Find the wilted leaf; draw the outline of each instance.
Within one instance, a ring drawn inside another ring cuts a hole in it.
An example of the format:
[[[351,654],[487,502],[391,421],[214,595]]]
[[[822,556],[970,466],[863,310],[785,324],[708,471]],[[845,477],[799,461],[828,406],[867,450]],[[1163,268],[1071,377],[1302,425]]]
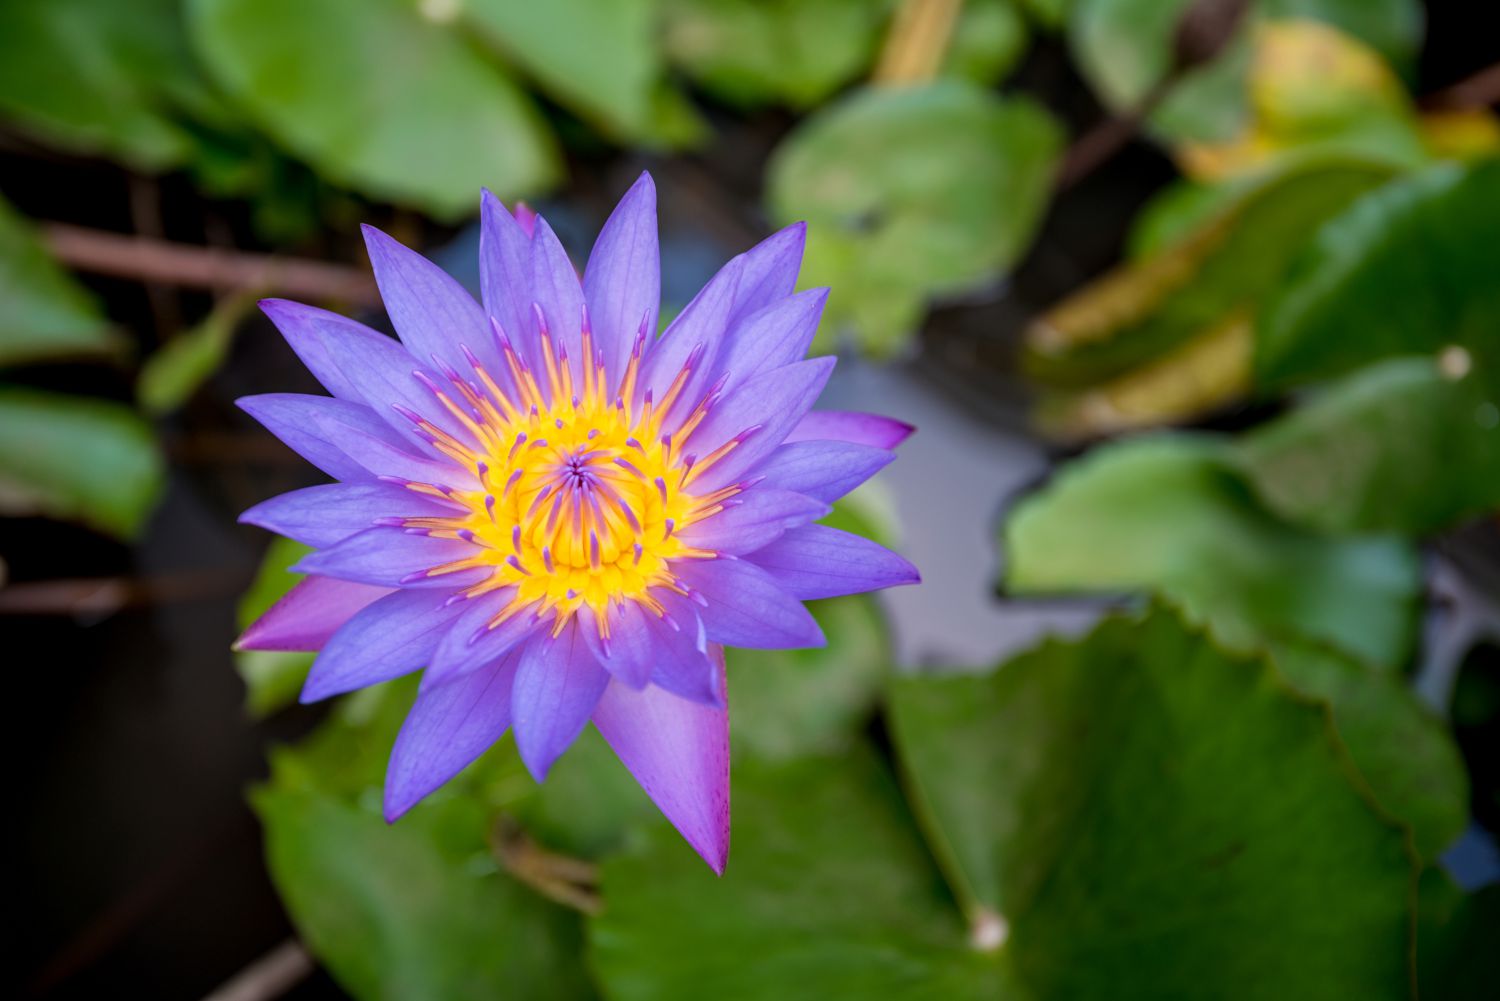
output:
[[[52,260],[21,217],[7,202],[0,198],[0,367],[45,360],[103,356],[116,352],[121,347],[94,299]]]
[[[478,190],[486,184],[507,197],[538,192],[557,180],[560,169],[553,140],[529,98],[494,64],[487,61],[449,24],[437,23],[403,0],[189,0],[190,21],[196,48],[218,80],[246,110],[282,143],[317,166],[329,178],[373,197],[411,204],[446,219],[476,211]]]
[[[1443,358],[1396,358],[1362,369],[1329,385],[1310,400],[1244,435],[1239,445],[1247,476],[1266,505],[1289,520],[1325,531],[1386,531],[1418,536],[1444,528],[1464,518],[1500,508],[1500,372],[1475,370],[1498,356],[1476,361],[1459,348]],[[1445,372],[1444,362],[1459,369]]]
[[[859,75],[871,63],[885,14],[880,5],[861,0],[668,0],[663,13],[666,49],[671,59],[698,84],[718,98],[745,107],[780,102],[799,109],[816,105]]]
[[[927,296],[967,289],[995,279],[1022,254],[1040,220],[1062,136],[1051,115],[1029,101],[1009,100],[956,80],[927,86],[861,90],[809,118],[778,148],[769,169],[769,199],[773,215],[783,223],[804,219],[810,224],[803,283],[832,288],[821,336],[833,338],[848,329],[873,354],[897,352],[917,325]]]
[[[1301,637],[1332,644],[1378,665],[1403,664],[1415,637],[1420,568],[1413,547],[1392,538],[1326,538],[1289,525],[1262,510],[1234,468],[1234,455],[1226,442],[1209,436],[1163,435],[1102,446],[1063,469],[1047,487],[1016,505],[1004,524],[1005,587],[1016,593],[1157,592],[1235,647],[1262,648],[1270,639]]]
[[[37,514],[81,521],[102,531],[128,539],[138,533],[154,507],[164,483],[164,461],[150,427],[130,408],[102,400],[0,387],[0,512],[11,514]]]
[[[315,657],[314,653],[253,650],[235,650],[235,666],[246,687],[246,708],[257,718],[266,716],[295,701]],[[256,620],[300,580],[302,575],[289,572],[288,568],[312,551],[311,547],[280,536],[272,538],[251,585],[239,601],[236,614],[238,629],[243,630]]]
[[[986,907],[1009,924],[1010,936],[1002,952],[1032,998],[1406,998],[1412,864],[1402,832],[1383,818],[1365,795],[1322,711],[1289,693],[1265,664],[1227,654],[1168,614],[1154,614],[1142,622],[1110,620],[1081,643],[1051,642],[981,677],[903,678],[891,694],[895,740],[929,836],[975,913]]]
[[[1392,183],[1363,198],[1321,228],[1279,294],[1268,305],[1257,333],[1256,382],[1271,390],[1331,377],[1385,357],[1404,355],[1436,355],[1449,345],[1463,345],[1487,372],[1500,363],[1500,281],[1496,280],[1493,253],[1495,234],[1500,231],[1500,161],[1488,160],[1468,167],[1447,163]]]

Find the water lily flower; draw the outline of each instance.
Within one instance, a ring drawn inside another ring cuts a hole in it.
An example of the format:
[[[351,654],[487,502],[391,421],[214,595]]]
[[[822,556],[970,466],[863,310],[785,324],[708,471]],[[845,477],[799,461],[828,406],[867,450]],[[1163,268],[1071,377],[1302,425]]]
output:
[[[825,642],[803,601],[915,582],[911,564],[873,542],[817,523],[833,502],[886,465],[910,427],[882,416],[812,410],[835,360],[805,359],[827,294],[822,288],[794,294],[805,230],[793,225],[729,262],[658,337],[659,259],[654,185],[644,174],[608,218],[581,278],[544,218],[513,216],[487,191],[482,198],[481,305],[437,266],[371,227],[364,231],[377,282],[400,342],[331,312],[276,299],[261,305],[331,397],[271,393],[239,401],[269,431],[338,482],[285,493],[250,509],[241,518],[316,548],[293,569],[307,575],[239,639],[241,649],[319,650],[301,698],[314,701],[424,669],[418,696],[393,747],[385,790],[385,816],[392,822],[512,730],[524,764],[539,781],[590,720],[673,825],[716,872],[723,872],[729,845],[729,751],[723,647],[801,648]]]

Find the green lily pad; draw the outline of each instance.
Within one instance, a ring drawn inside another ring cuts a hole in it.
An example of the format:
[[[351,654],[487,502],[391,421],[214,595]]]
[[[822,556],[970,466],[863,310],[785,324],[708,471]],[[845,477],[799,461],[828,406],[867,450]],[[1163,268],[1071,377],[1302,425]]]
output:
[[[1046,110],[1024,99],[1004,99],[972,84],[951,79],[920,87],[865,89],[849,95],[805,120],[778,148],[769,167],[768,190],[772,214],[782,224],[805,219],[810,227],[802,283],[832,288],[820,336],[826,350],[841,333],[851,333],[867,352],[888,355],[900,349],[917,327],[928,296],[963,291],[996,279],[1023,253],[1040,221],[1061,143],[1061,129]]]
[[[1416,552],[1408,543],[1385,537],[1328,538],[1284,523],[1261,508],[1234,468],[1234,455],[1225,441],[1211,436],[1160,435],[1103,446],[1063,469],[1050,485],[1016,505],[1004,524],[1005,586],[1013,593],[1156,592],[1237,648],[1261,648],[1272,638],[1299,637],[1327,643],[1381,666],[1404,663],[1413,647],[1421,580]]]
[[[0,513],[45,516],[77,520],[115,536],[130,538],[139,533],[164,487],[165,462],[149,425],[129,408],[108,401],[12,388],[0,388]]]
[[[10,205],[0,198],[0,366],[83,357],[105,357],[117,353],[122,346],[92,296],[54,262],[22,218]]]
[[[1493,236],[1500,228],[1500,161],[1488,160],[1469,166],[1442,164],[1388,185],[1364,197],[1321,228],[1276,299],[1268,305],[1256,341],[1256,381],[1270,391],[1336,376],[1379,359],[1404,355],[1436,355],[1448,345],[1460,345],[1491,367],[1490,384],[1500,384],[1494,372],[1500,361],[1495,345],[1500,332],[1500,283],[1494,279]]]
[[[955,77],[988,86],[999,83],[1015,69],[1025,54],[1030,39],[1026,20],[1014,0],[969,0],[962,8],[943,64],[942,75]]]
[[[1500,371],[1480,371],[1500,362],[1500,354],[1461,362],[1466,371],[1444,371],[1444,360],[1432,358],[1394,358],[1357,371],[1330,384],[1310,400],[1241,437],[1239,447],[1247,476],[1264,503],[1286,519],[1324,531],[1426,534],[1500,506]]]
[[[479,188],[487,185],[507,197],[542,192],[559,178],[560,168],[553,138],[530,100],[498,66],[482,57],[451,23],[440,23],[400,0],[189,0],[190,25],[198,53],[218,81],[250,115],[283,144],[312,163],[327,177],[372,197],[413,205],[443,219],[455,219],[477,210]]]
[[[665,49],[673,62],[702,88],[723,101],[745,108],[778,103],[802,110],[817,105],[862,73],[873,60],[885,14],[880,5],[860,0],[668,0],[662,13]]]
[[[137,384],[137,398],[143,410],[154,416],[162,416],[178,409],[226,363],[238,324],[254,306],[258,293],[248,293],[228,299],[191,330],[183,331],[143,361]]]
[[[983,676],[901,679],[892,690],[894,737],[926,828],[954,885],[979,920],[1002,921],[1010,934],[1001,951],[1032,998],[1406,998],[1414,864],[1403,833],[1369,802],[1323,712],[1288,692],[1264,663],[1234,657],[1164,613],[1140,621],[1110,620],[1081,643],[1051,642]]]

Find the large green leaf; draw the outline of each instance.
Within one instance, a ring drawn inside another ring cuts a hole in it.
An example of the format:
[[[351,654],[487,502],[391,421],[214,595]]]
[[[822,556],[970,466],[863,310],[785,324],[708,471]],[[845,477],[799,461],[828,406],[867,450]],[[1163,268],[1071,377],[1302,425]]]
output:
[[[859,75],[872,62],[884,14],[881,5],[863,0],[667,0],[663,14],[666,52],[677,65],[707,91],[732,104],[748,107],[781,102],[798,109],[813,107]]]
[[[0,512],[11,514],[38,514],[81,521],[104,532],[127,538],[137,534],[154,507],[164,483],[164,461],[150,427],[130,408],[102,400],[0,387]]]
[[[456,218],[475,209],[479,189],[486,184],[505,196],[535,193],[555,182],[560,171],[553,139],[529,100],[497,66],[485,60],[450,24],[439,23],[403,0],[189,0],[191,26],[199,53],[226,90],[279,141],[314,164],[327,177],[378,198],[414,205],[442,218]]]
[[[1388,813],[1411,827],[1416,848],[1426,858],[1433,859],[1456,840],[1469,823],[1469,786],[1463,760],[1446,726],[1419,702],[1400,674],[1367,666],[1329,648],[1294,642],[1279,642],[1272,645],[1272,660],[1281,675],[1298,691],[1328,703],[1338,732],[1378,802]]]
[[[806,219],[809,229],[803,282],[833,288],[823,326],[826,336],[852,331],[865,349],[885,355],[898,349],[918,325],[926,296],[960,290],[993,280],[1021,256],[1041,218],[1062,135],[1054,119],[1039,106],[1020,99],[1006,100],[973,85],[951,80],[923,87],[864,89],[824,109],[801,124],[776,152],[769,168],[768,192],[773,215],[783,223]]]
[[[246,707],[255,717],[264,717],[294,702],[305,680],[316,654],[308,652],[291,652],[256,650],[235,650],[235,666],[246,688]],[[274,537],[268,547],[250,587],[241,598],[236,613],[238,628],[243,630],[256,620],[300,580],[302,575],[289,572],[289,567],[312,551],[311,547],[283,537]]]
[[[201,386],[219,370],[227,360],[238,324],[255,304],[258,294],[252,292],[227,299],[192,329],[180,333],[143,361],[137,384],[137,398],[143,410],[155,417],[170,413],[184,405]]]
[[[345,988],[363,1001],[410,999],[589,998],[594,995],[575,958],[581,938],[577,916],[545,900],[499,871],[485,844],[486,815],[482,805],[471,799],[449,798],[419,808],[395,825],[387,825],[375,808],[283,781],[278,775],[254,794],[253,802],[265,828],[268,866],[303,940]]]
[[[1419,997],[1424,1001],[1482,1001],[1493,994],[1495,985],[1500,982],[1500,954],[1494,947],[1500,939],[1500,884],[1492,884],[1465,895],[1441,869],[1428,869],[1422,876],[1417,931],[1417,954]]]
[[[1261,647],[1272,638],[1303,637],[1329,643],[1378,665],[1400,664],[1408,657],[1415,634],[1420,568],[1412,546],[1388,538],[1328,538],[1288,525],[1261,509],[1233,466],[1233,453],[1222,440],[1207,436],[1165,435],[1102,446],[1061,471],[1052,483],[1014,508],[1004,526],[1005,585],[1014,593],[1155,591],[1237,647]]]
[[[1321,228],[1275,300],[1268,304],[1257,338],[1256,379],[1269,390],[1326,378],[1389,356],[1439,353],[1446,345],[1462,344],[1490,369],[1490,385],[1500,384],[1495,368],[1500,362],[1500,281],[1496,281],[1493,257],[1494,235],[1500,231],[1500,161],[1490,160],[1466,167],[1446,163],[1388,185],[1361,199]]]
[[[1174,67],[1174,41],[1180,19],[1194,0],[1076,0],[1069,24],[1069,44],[1082,71],[1107,103],[1119,111],[1135,108]],[[1153,128],[1168,138],[1225,142],[1247,121],[1245,82],[1251,59],[1247,31],[1242,29],[1214,61],[1190,71],[1175,85],[1152,119]],[[1366,42],[1399,68],[1410,65],[1421,41],[1422,15],[1416,0],[1258,0],[1244,28],[1258,19],[1306,18],[1326,22]]]
[[[555,98],[609,134],[624,140],[672,139],[661,134],[660,101],[682,102],[681,96],[667,96],[657,23],[659,0],[552,0],[542,3],[518,3],[507,0],[470,0],[462,6],[462,17]]]
[[[863,747],[836,757],[810,758],[775,766],[751,760],[737,764],[734,775],[735,843],[725,875],[717,879],[668,827],[658,825],[642,848],[605,862],[602,877],[604,912],[590,924],[590,960],[607,996],[616,1001],[675,1001],[710,997],[724,1001],[772,998],[818,998],[826,1001],[996,998],[1004,970],[994,957],[967,949],[963,919],[948,896],[889,772]]]
[[[1051,642],[985,676],[901,679],[892,693],[894,736],[926,827],[952,880],[977,914],[998,913],[1011,931],[1003,952],[1034,998],[1406,998],[1413,863],[1403,832],[1385,820],[1367,799],[1322,711],[1287,692],[1265,664],[1235,658],[1163,613],[1139,622],[1112,620],[1080,643]]]
[[[119,349],[119,343],[92,297],[52,260],[18,213],[0,198],[0,366],[55,359],[109,355]]]
[[[942,75],[965,79],[984,85],[994,85],[1011,73],[1025,54],[1029,38],[1026,20],[1015,0],[970,0],[963,6],[944,60]]]
[[[1396,358],[1359,370],[1325,387],[1315,398],[1242,436],[1239,447],[1248,479],[1267,506],[1289,520],[1328,531],[1387,531],[1420,536],[1500,505],[1500,372],[1475,370],[1474,365],[1500,365],[1500,353],[1475,361],[1457,362],[1464,371],[1445,371],[1441,360],[1430,358]],[[1492,335],[1500,340],[1500,324]]]

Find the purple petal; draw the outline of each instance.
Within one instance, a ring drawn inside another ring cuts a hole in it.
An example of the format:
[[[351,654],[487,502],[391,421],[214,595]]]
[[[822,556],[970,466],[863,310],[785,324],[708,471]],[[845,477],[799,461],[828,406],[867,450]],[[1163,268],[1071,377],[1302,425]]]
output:
[[[787,529],[824,517],[832,509],[825,503],[791,491],[756,487],[726,501],[724,510],[683,529],[678,533],[683,540],[696,547],[734,555],[752,552],[779,538]]]
[[[483,567],[428,577],[415,576],[437,567],[474,555],[477,548],[462,540],[434,538],[398,528],[377,527],[363,531],[336,544],[308,555],[291,568],[294,572],[311,573],[386,587],[445,588],[453,590],[484,578],[489,571]]]
[[[592,713],[596,728],[665,816],[716,873],[722,875],[728,855],[730,832],[729,763],[729,725],[727,712],[684,699],[653,686],[638,691],[617,682],[609,685]]]
[[[674,594],[659,590],[654,593],[668,610],[669,620],[649,613],[642,616],[654,653],[650,682],[682,697],[720,708],[727,704],[720,674],[714,664],[723,662],[721,648],[709,643],[697,606]]]
[[[530,329],[530,305],[534,298],[531,291],[531,249],[529,236],[495,196],[487,190],[482,195],[481,213],[480,266],[481,291],[485,310],[511,338],[520,340],[523,332]]]
[[[516,589],[506,588],[463,602],[461,613],[436,649],[423,680],[424,687],[449,683],[453,679],[493,664],[538,630],[538,622],[533,608],[527,608],[513,614],[498,626],[489,629],[489,624],[513,598]]]
[[[355,321],[322,309],[282,299],[266,299],[259,302],[260,308],[269,317],[310,372],[336,397],[369,404],[369,400],[353,376],[347,369],[338,343],[376,339],[390,343],[389,338]]]
[[[675,561],[672,570],[707,602],[698,611],[709,641],[724,645],[764,649],[802,648],[822,646],[826,641],[817,623],[798,600],[780,587],[765,570],[741,559],[724,558],[707,561]]]
[[[761,459],[772,452],[816,401],[831,374],[835,361],[831,356],[796,363],[759,374],[747,380],[712,408],[707,417],[688,439],[684,451],[704,457],[736,436],[743,436],[741,443],[697,478],[695,489],[710,491],[733,483]]]
[[[868,539],[822,525],[807,525],[789,530],[779,539],[747,558],[770,573],[780,587],[800,599],[807,600],[852,594],[919,582],[920,574],[907,560]]]
[[[519,658],[514,655],[441,686],[421,690],[396,740],[386,775],[384,815],[392,823],[420,800],[451,779],[496,742],[510,725],[512,688]]]
[[[584,636],[596,658],[616,679],[636,689],[642,688],[649,682],[654,668],[661,655],[655,633],[647,619],[657,619],[655,613],[645,610],[636,601],[626,600],[609,605],[606,613],[609,635],[607,639],[600,637],[597,629],[584,630]]]
[[[391,593],[390,589],[317,576],[308,576],[299,582],[246,629],[235,644],[235,650],[314,651],[321,649],[335,632],[359,611],[378,599]]]
[[[455,487],[471,490],[479,488],[479,481],[472,472],[448,458],[439,460],[414,454],[384,426],[356,425],[341,415],[320,414],[317,418],[317,426],[327,439],[370,474],[380,477],[393,477],[412,482]]]
[[[719,371],[729,373],[732,387],[761,372],[791,364],[804,358],[813,340],[828,294],[827,288],[817,288],[784,298],[748,316],[734,327],[717,363]]]
[[[383,483],[335,483],[295,490],[269,499],[245,511],[239,518],[240,523],[256,525],[314,547],[327,547],[375,525],[378,519],[389,517],[412,517],[452,515],[454,510],[399,486]]]
[[[754,475],[764,477],[764,486],[793,491],[830,503],[854,489],[892,461],[896,455],[887,449],[841,441],[811,440],[781,445],[755,467]]]
[[[570,624],[556,640],[549,636],[535,638],[522,649],[513,694],[513,714],[518,748],[523,761],[537,781],[543,781],[555,760],[581,732],[609,681],[609,674],[598,662],[581,635],[577,622]]]
[[[327,474],[341,480],[369,481],[375,478],[363,465],[347,454],[323,425],[321,418],[332,413],[342,414],[345,425],[362,427],[375,435],[395,435],[394,431],[366,406],[335,398],[294,394],[264,394],[238,399],[236,403],[285,444]]]
[[[632,345],[643,326],[649,338],[656,332],[660,295],[660,272],[655,189],[650,175],[644,172],[621,200],[601,230],[585,268],[583,288],[595,343],[604,357],[607,372],[617,374],[624,370]]]
[[[466,345],[488,364],[498,368],[499,356],[493,349],[488,323],[482,310],[463,286],[432,262],[369,225],[362,227],[374,274],[391,321],[402,342],[419,362],[428,366],[435,358],[460,371],[467,364],[459,345]]]
[[[517,201],[511,214],[528,240],[533,237],[539,215],[525,202]]]
[[[740,282],[735,314],[731,319],[735,320],[760,310],[790,295],[795,287],[802,260],[805,243],[806,223],[799,222],[778,231],[741,256],[745,263],[744,273]]]
[[[745,267],[742,255],[730,260],[689,303],[654,343],[650,343],[642,364],[639,393],[649,389],[659,401],[681,371],[693,360],[690,376],[678,399],[678,410],[695,406],[708,386],[708,379],[714,370],[712,363],[736,307],[739,283]]]
[[[404,675],[424,667],[460,609],[446,604],[446,596],[427,590],[400,590],[382,597],[359,612],[333,634],[316,659],[299,699],[307,704]]]
[[[541,310],[553,340],[554,350],[566,352],[576,385],[581,385],[582,367],[581,327],[584,314],[584,296],[575,268],[555,234],[543,218],[538,217],[531,245],[531,281],[534,300]]]
[[[892,450],[914,432],[914,426],[883,416],[859,412],[833,411],[813,411],[806,414],[793,431],[786,436],[786,442],[810,440],[839,440]]]

